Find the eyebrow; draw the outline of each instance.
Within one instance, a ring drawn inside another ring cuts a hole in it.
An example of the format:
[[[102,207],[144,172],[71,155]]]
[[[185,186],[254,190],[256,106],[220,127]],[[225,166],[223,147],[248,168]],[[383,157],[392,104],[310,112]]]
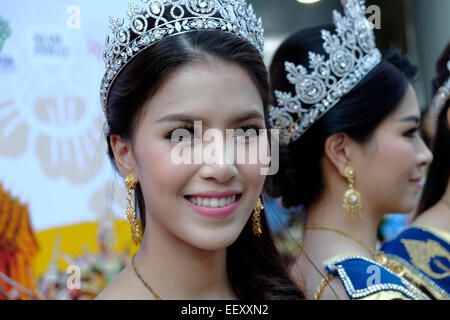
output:
[[[156,121],[157,123],[166,122],[181,122],[192,123],[195,121],[204,121],[203,119],[199,118],[195,118],[191,116],[183,114],[169,114],[171,115],[167,115]],[[264,117],[262,113],[258,111],[254,110],[251,111],[245,112],[234,117],[231,122],[234,123],[238,123],[243,122],[247,120],[258,118],[264,121]]]
[[[412,115],[413,116],[409,116],[404,118],[399,121],[404,122],[414,122],[418,124],[420,124],[422,122],[422,118],[418,116]]]
[[[233,119],[232,123],[238,123],[243,122],[247,120],[254,119],[259,119],[264,120],[264,117],[262,113],[258,111],[254,110],[240,114]]]
[[[192,117],[188,115],[178,114],[171,114],[166,116],[165,116],[156,121],[157,123],[166,122],[193,122],[197,120],[202,120],[200,119],[195,119]]]

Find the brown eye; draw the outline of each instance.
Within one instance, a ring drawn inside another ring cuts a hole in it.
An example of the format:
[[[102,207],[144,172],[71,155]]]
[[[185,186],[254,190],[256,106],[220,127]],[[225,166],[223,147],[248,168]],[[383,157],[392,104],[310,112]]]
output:
[[[190,127],[180,127],[173,130],[166,134],[165,139],[170,140],[172,140],[172,138],[175,138],[174,142],[175,141],[181,142],[186,141],[192,141],[194,138],[194,128]]]
[[[410,130],[403,134],[406,137],[410,138],[414,138],[415,135],[419,130],[421,128],[417,127],[415,128],[414,128]]]
[[[234,136],[237,137],[245,137],[246,141],[247,140],[253,137],[259,136],[259,131],[261,128],[252,125],[249,125],[241,127],[240,128],[236,130]]]

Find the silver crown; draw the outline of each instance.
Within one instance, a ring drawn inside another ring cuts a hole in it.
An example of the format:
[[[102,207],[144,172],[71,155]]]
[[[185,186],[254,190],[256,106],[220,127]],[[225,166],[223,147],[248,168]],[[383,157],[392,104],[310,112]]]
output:
[[[327,61],[323,55],[309,52],[309,69],[314,70],[310,74],[305,67],[301,65],[296,66],[290,62],[284,62],[288,81],[295,86],[295,97],[289,92],[274,91],[278,106],[269,106],[269,120],[272,127],[280,130],[280,144],[285,145],[295,141],[320,118],[335,105],[339,102],[341,98],[349,92],[376,66],[381,62],[382,56],[376,47],[374,34],[370,22],[365,18],[366,11],[365,0],[348,0],[343,3],[345,13],[344,17],[337,11],[333,10],[333,21],[336,28],[336,34],[332,34],[326,30],[320,30],[323,41],[323,47],[330,57]],[[304,104],[310,105],[304,108]]]
[[[441,111],[445,104],[448,99],[450,99],[450,77],[449,77],[438,90],[438,91],[434,96],[430,105],[430,115],[431,119],[437,120],[441,112]],[[450,59],[447,63],[447,67],[450,73]]]
[[[220,30],[235,34],[250,43],[263,55],[264,41],[264,31],[262,25],[261,18],[257,18],[251,5],[247,5],[246,0],[142,0],[142,5],[129,4],[126,20],[117,18],[110,18],[110,31],[106,39],[106,47],[103,53],[106,71],[101,84],[100,92],[103,109],[107,113],[106,106],[110,88],[116,77],[129,61],[143,50],[147,48],[162,38],[188,32],[204,30]]]

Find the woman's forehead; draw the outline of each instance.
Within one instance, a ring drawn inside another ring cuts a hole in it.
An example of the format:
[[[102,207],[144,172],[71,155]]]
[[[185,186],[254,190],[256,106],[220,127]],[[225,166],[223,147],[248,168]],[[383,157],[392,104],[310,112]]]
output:
[[[263,104],[261,95],[255,83],[244,69],[237,64],[223,62],[215,60],[214,62],[198,62],[185,65],[176,70],[164,81],[159,89],[147,102],[145,106],[147,114],[153,121],[157,121],[172,114],[179,114],[188,115],[192,117],[208,119],[212,120],[220,117],[225,119],[234,117],[238,113],[247,113],[251,111],[263,113]]]

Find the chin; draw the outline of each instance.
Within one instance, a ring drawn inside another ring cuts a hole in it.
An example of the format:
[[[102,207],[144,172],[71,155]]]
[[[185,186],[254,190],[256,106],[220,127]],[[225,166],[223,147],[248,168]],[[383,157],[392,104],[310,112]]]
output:
[[[410,214],[416,207],[418,203],[417,197],[415,192],[411,192],[411,190],[404,190],[401,192],[386,194],[378,199],[384,199],[384,201],[378,202],[384,206],[382,206],[383,210],[380,212],[387,213]]]
[[[239,236],[239,232],[230,232],[214,231],[214,232],[200,236],[197,234],[192,237],[189,242],[193,246],[203,250],[211,251],[215,251],[225,249],[231,245],[236,241]]]
[[[398,207],[396,211],[393,211],[393,213],[399,213],[408,214],[414,211],[417,205],[417,200],[414,198],[413,200],[405,201],[401,207]]]
[[[232,243],[233,245],[234,241],[222,241],[218,240],[220,241],[213,241],[198,243],[191,243],[193,246],[199,249],[207,251],[219,251],[228,248]]]

